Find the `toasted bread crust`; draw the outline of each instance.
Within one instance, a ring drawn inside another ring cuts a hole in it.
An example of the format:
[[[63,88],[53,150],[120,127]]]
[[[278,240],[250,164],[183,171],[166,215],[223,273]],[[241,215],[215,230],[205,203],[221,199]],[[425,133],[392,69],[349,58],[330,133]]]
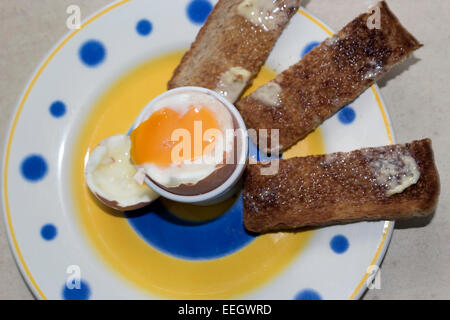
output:
[[[168,83],[168,89],[184,86],[198,86],[214,90],[217,86],[221,75],[233,67],[240,67],[249,71],[251,75],[247,82],[248,87],[266,60],[276,41],[289,20],[282,23],[275,29],[266,31],[262,27],[254,25],[237,13],[237,8],[243,0],[220,0],[216,5],[198,34],[190,49],[183,57],[179,65],[175,70],[171,79]],[[295,6],[286,9],[289,18],[295,15],[301,0],[294,0]],[[277,5],[281,6],[286,3],[286,0],[277,0]]]
[[[268,105],[255,98],[256,92],[238,101],[236,105],[243,117],[248,128],[259,129],[279,129],[280,145],[280,151],[285,150],[304,137],[341,108],[353,101],[366,89],[372,85],[395,65],[406,58],[422,45],[399,23],[384,1],[379,3],[381,18],[381,29],[368,29],[367,24],[369,13],[362,14],[346,26],[335,36],[325,41],[309,53],[299,62],[278,75],[273,81],[281,87],[280,104],[273,106]]]
[[[430,140],[426,139],[402,145],[394,145],[376,148],[368,148],[347,153],[302,157],[280,160],[278,174],[270,176],[261,175],[260,170],[263,164],[249,165],[247,169],[244,184],[244,225],[249,231],[260,232],[298,228],[310,226],[322,226],[372,220],[394,220],[425,216],[433,212],[437,204],[440,188],[439,177],[435,164]],[[409,153],[416,162],[420,173],[420,179],[400,193],[386,196],[385,187],[374,182],[377,178],[372,171],[373,160],[391,153]]]

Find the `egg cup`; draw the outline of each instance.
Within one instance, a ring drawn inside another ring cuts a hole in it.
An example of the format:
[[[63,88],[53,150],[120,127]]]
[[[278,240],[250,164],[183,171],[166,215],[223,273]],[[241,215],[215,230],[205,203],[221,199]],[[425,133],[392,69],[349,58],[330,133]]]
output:
[[[150,176],[146,175],[144,181],[148,186],[162,197],[178,202],[199,205],[212,205],[223,201],[227,199],[237,192],[241,186],[241,179],[247,164],[248,158],[248,135],[246,126],[239,112],[234,105],[221,95],[209,89],[198,87],[189,86],[187,87],[181,87],[170,90],[158,96],[148,103],[142,111],[133,125],[129,133],[138,127],[144,121],[148,119],[155,110],[151,111],[158,102],[170,96],[190,92],[206,94],[212,97],[226,107],[231,115],[235,126],[234,131],[239,130],[241,134],[236,135],[233,150],[235,162],[233,171],[221,182],[210,190],[199,194],[189,195],[178,194],[163,186],[154,181]]]

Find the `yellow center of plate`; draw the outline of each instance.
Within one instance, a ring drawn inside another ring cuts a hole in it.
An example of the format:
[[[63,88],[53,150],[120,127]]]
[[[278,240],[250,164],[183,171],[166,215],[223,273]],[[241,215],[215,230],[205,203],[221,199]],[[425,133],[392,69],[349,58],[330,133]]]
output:
[[[162,55],[138,66],[120,78],[101,95],[90,111],[80,129],[73,151],[71,173],[72,199],[80,226],[94,251],[108,268],[125,279],[131,284],[149,293],[150,296],[185,299],[217,299],[237,297],[257,288],[272,279],[297,258],[312,236],[312,232],[266,234],[258,237],[248,245],[232,254],[212,260],[184,260],[163,253],[154,248],[138,235],[121,213],[111,210],[99,203],[86,186],[84,179],[84,163],[87,153],[106,137],[127,132],[138,115],[149,101],[166,90],[166,84],[183,55],[181,51]],[[321,131],[317,130],[283,155],[287,157],[325,153]],[[275,77],[274,72],[264,66],[249,92]],[[191,210],[179,208],[179,204],[172,204],[177,215],[196,220]],[[200,219],[213,217],[214,213],[199,212]]]

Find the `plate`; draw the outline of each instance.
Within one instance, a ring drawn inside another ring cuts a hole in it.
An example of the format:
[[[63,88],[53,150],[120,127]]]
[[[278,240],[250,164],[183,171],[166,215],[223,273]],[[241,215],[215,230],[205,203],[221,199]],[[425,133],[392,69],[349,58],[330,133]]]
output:
[[[102,139],[113,134],[126,132],[141,109],[156,95],[165,91],[165,85],[183,53],[193,40],[215,2],[204,0],[182,0],[162,1],[128,0],[116,2],[87,19],[80,29],[72,31],[54,48],[36,71],[23,93],[11,123],[3,161],[3,203],[9,240],[20,270],[35,296],[44,299],[328,299],[359,298],[372,278],[387,248],[394,224],[387,221],[352,224],[296,233],[276,233],[260,236],[246,232],[242,224],[242,198],[239,194],[224,203],[211,207],[194,207],[161,200],[142,210],[124,214],[111,211],[101,206],[87,190],[82,176],[87,153]],[[394,142],[389,118],[377,87],[373,86],[308,137],[282,156],[286,157],[327,152],[348,151],[362,147],[385,145]],[[254,85],[260,85],[299,59],[316,45],[332,34],[330,28],[304,9],[300,9],[281,36]],[[262,158],[253,145],[250,151],[251,157]]]

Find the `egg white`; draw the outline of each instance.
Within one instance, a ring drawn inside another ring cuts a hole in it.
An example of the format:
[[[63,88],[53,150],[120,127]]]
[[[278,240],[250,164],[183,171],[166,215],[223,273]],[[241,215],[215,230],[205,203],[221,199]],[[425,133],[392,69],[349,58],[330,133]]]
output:
[[[122,208],[125,209],[136,206],[140,204],[144,205],[149,203],[160,196],[145,185],[137,183],[134,178],[136,171],[130,159],[130,152],[131,142],[129,137],[125,135],[117,135],[109,137],[99,143],[99,144],[91,153],[85,167],[85,174],[86,182],[91,192],[107,205],[114,203],[114,209]]]

